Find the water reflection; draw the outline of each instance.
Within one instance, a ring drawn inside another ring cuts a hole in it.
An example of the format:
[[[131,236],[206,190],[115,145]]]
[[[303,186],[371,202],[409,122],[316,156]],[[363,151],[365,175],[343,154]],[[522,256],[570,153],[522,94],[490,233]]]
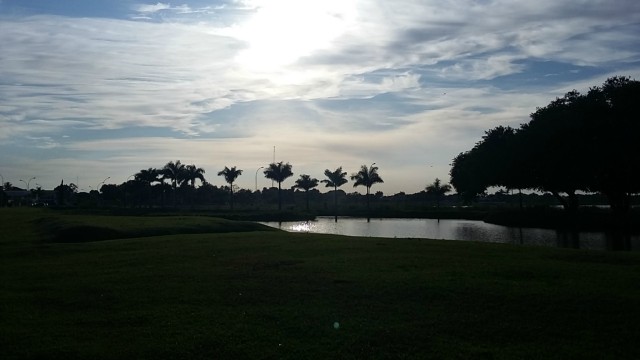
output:
[[[640,236],[627,236],[622,243],[613,235],[600,232],[587,232],[571,233],[547,229],[529,228],[515,228],[485,223],[481,221],[465,220],[409,219],[373,219],[369,222],[363,218],[342,218],[336,223],[332,217],[319,217],[314,221],[290,222],[264,222],[264,224],[292,232],[325,233],[352,236],[403,238],[420,238],[474,241],[544,246],[605,250],[640,250]]]

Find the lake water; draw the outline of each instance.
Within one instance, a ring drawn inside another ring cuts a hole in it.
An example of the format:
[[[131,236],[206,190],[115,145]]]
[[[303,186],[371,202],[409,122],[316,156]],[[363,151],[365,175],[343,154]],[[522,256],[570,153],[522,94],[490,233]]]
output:
[[[622,244],[613,241],[612,236],[602,232],[582,232],[574,234],[547,229],[527,228],[514,228],[486,223],[482,221],[451,219],[442,220],[430,219],[373,219],[369,222],[363,218],[339,218],[337,223],[333,217],[319,217],[313,221],[285,222],[263,222],[263,224],[291,232],[321,233],[354,236],[397,238],[420,238],[474,241],[528,245],[562,247],[601,250],[640,250],[640,236],[633,236]]]

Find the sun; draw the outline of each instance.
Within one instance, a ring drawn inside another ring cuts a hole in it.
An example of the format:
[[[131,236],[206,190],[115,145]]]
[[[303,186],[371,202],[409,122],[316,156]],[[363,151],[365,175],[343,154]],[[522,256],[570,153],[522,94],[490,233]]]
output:
[[[248,47],[239,53],[236,60],[247,70],[257,72],[275,72],[303,57],[319,50],[330,47],[332,41],[342,34],[347,31],[355,16],[355,0],[331,0],[317,1],[295,0],[266,0],[256,2],[257,9],[254,15],[236,28],[235,36],[247,43]]]

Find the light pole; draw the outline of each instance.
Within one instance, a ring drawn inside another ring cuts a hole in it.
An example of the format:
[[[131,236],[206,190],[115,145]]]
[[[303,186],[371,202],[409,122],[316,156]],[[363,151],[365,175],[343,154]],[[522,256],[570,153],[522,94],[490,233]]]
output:
[[[25,181],[21,179],[18,181],[20,181],[24,182],[27,187],[27,191],[31,190],[30,189],[30,181],[36,179],[36,177],[33,177],[31,178],[27,181]]]
[[[124,192],[123,190],[124,198],[124,206],[126,209],[127,205],[127,195],[128,183],[130,178],[135,176],[135,174],[131,174],[126,180],[124,186]]]
[[[256,171],[255,176],[255,188],[256,192],[258,190],[257,181],[257,175],[259,170],[265,168],[263,166],[259,167]]]
[[[96,186],[96,190],[98,191],[99,194],[100,190],[100,185],[104,184],[109,178],[110,180],[110,177],[106,177],[108,178],[105,178],[102,182],[98,183],[97,188]]]
[[[36,178],[34,177],[31,178],[27,181],[21,179],[18,181],[24,182],[27,187],[27,192],[29,192],[30,188],[30,181]],[[28,194],[28,195],[30,199],[30,194]],[[22,204],[22,200],[21,198],[21,202]]]

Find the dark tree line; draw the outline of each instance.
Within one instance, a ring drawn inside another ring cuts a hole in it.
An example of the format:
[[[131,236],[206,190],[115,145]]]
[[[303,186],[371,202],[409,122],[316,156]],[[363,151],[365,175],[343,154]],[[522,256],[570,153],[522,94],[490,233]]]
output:
[[[292,165],[284,162],[272,163],[264,171],[264,177],[278,182],[278,187],[254,192],[244,189],[239,189],[234,184],[237,178],[242,175],[244,170],[226,166],[216,174],[223,177],[228,186],[216,187],[205,179],[205,170],[194,165],[185,165],[178,160],[169,162],[161,168],[150,168],[141,170],[132,176],[134,178],[119,185],[113,184],[104,184],[98,189],[94,189],[87,193],[79,193],[74,184],[66,185],[62,183],[54,190],[56,194],[56,203],[60,205],[77,204],[81,203],[87,206],[157,207],[194,205],[221,205],[228,203],[233,211],[234,203],[237,199],[245,204],[270,203],[277,199],[278,209],[281,210],[284,198],[291,202],[297,189],[303,191],[307,210],[308,210],[311,196],[318,198],[319,192],[315,189],[321,182],[307,174],[301,174],[290,189],[283,189],[282,183],[293,175]],[[377,172],[377,167],[363,165],[359,171],[351,176],[354,181],[354,187],[361,185],[367,187],[366,202],[369,209],[369,193],[372,185],[382,181]],[[348,182],[345,172],[340,167],[334,171],[325,170],[326,179],[321,181],[334,189],[332,196],[335,201],[335,210],[337,215],[338,187]],[[201,184],[196,188],[197,179]],[[347,196],[343,191],[341,196]]]
[[[591,88],[585,95],[574,90],[540,108],[530,115],[530,121],[516,129],[500,126],[487,131],[480,141],[470,150],[459,154],[454,158],[450,172],[452,186],[468,201],[485,192],[487,188],[496,186],[522,190],[526,189],[552,193],[568,212],[575,212],[578,206],[577,195],[581,192],[603,194],[607,198],[614,215],[624,215],[629,211],[631,195],[640,192],[640,181],[636,175],[640,160],[640,82],[626,77],[613,77],[606,80],[603,85]]]

